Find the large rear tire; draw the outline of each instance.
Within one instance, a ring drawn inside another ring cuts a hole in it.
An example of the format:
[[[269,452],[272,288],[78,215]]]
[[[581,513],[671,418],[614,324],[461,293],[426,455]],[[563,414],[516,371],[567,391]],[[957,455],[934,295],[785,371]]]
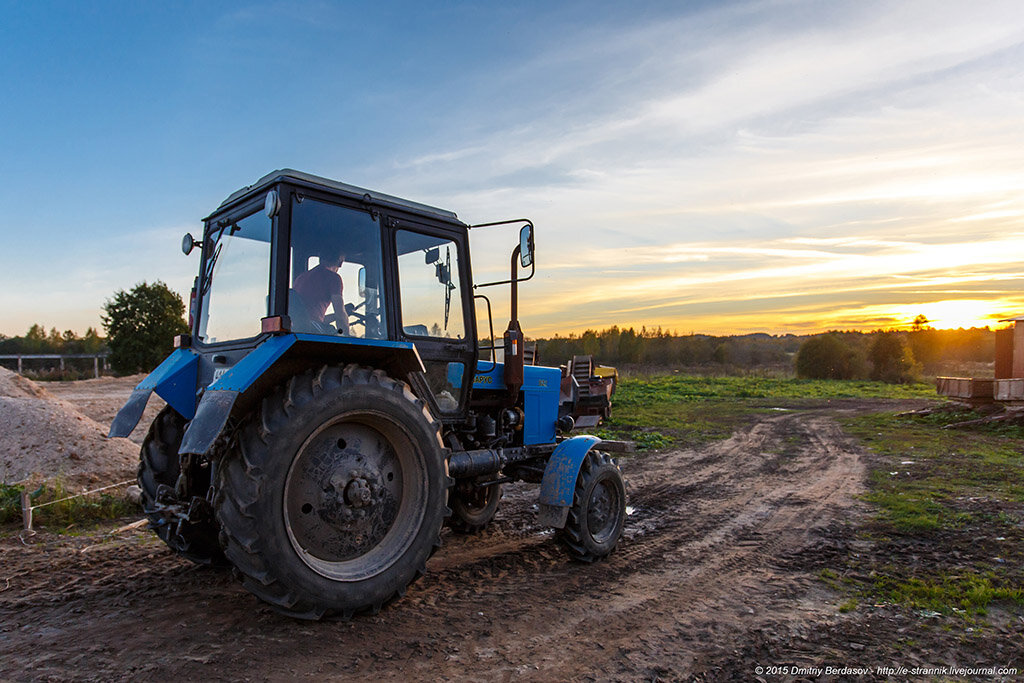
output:
[[[299,618],[349,617],[360,612],[376,613],[383,605],[404,594],[408,584],[423,574],[426,561],[440,544],[440,530],[447,510],[448,475],[439,425],[407,385],[380,371],[350,365],[345,368],[326,367],[297,376],[263,401],[259,411],[247,420],[240,431],[236,452],[224,458],[217,469],[216,512],[225,553],[241,574],[245,587],[282,613]]]
[[[189,523],[183,523],[160,512],[157,500],[160,487],[165,486],[173,491],[180,473],[180,461],[178,453],[187,422],[179,413],[166,405],[151,424],[141,448],[137,478],[141,493],[141,504],[151,526],[161,539],[178,554],[198,564],[207,565],[225,564],[226,560],[218,542],[218,528],[213,518],[193,520]],[[209,487],[208,472],[203,492]]]

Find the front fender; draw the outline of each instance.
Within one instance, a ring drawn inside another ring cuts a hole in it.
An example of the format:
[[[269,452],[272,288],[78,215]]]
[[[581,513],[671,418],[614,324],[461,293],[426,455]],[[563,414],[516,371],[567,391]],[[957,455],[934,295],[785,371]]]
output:
[[[362,362],[378,367],[384,366],[400,376],[415,372],[424,372],[424,366],[413,343],[305,334],[286,334],[269,338],[207,387],[184,434],[179,453],[205,454],[219,436],[231,414],[239,397],[246,401],[258,396],[289,376],[290,360],[302,358],[304,366],[311,358],[323,363],[346,362]]]
[[[552,454],[546,466],[542,480],[539,500],[540,508],[539,519],[542,525],[563,528],[571,505],[578,475],[584,459],[591,449],[602,440],[596,436],[581,435],[562,441]]]
[[[138,423],[146,407],[150,396],[154,391],[187,420],[194,416],[198,371],[198,356],[191,349],[178,349],[173,352],[142,381],[136,386],[128,400],[118,413],[112,423],[107,437],[127,437]]]

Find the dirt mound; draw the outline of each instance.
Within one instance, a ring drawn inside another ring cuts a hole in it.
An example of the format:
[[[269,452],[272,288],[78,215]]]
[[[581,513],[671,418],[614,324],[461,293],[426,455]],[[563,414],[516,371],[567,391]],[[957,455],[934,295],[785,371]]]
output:
[[[49,399],[54,398],[47,391],[34,382],[25,378],[20,375],[5,368],[0,367],[0,397],[12,397]]]
[[[55,397],[32,381],[0,368],[0,482],[59,483],[72,490],[119,482],[134,478],[138,460],[138,447],[125,439],[107,439],[105,427],[82,414],[72,405]]]

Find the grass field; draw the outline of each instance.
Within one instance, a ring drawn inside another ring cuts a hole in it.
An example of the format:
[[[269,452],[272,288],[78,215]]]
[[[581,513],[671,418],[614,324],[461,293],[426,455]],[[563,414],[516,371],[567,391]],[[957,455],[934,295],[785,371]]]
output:
[[[809,380],[761,377],[714,377],[681,375],[630,376],[621,380],[613,400],[613,416],[597,434],[606,438],[634,440],[639,450],[693,447],[717,439],[726,438],[753,415],[782,407],[771,402],[784,402],[788,406],[804,401],[853,398],[935,398],[935,388],[929,384],[897,385],[866,381]]]
[[[943,410],[928,415],[900,417],[895,411],[843,418],[841,426],[870,452],[867,500],[874,515],[857,533],[875,549],[871,552],[851,554],[844,564],[822,570],[822,578],[848,596],[839,609],[848,611],[876,604],[897,604],[913,609],[978,618],[995,602],[1024,606],[1024,426],[1003,424],[978,425],[967,429],[946,429],[947,425],[979,417],[969,410]],[[893,385],[875,382],[805,380],[747,377],[716,378],[674,375],[623,378],[615,397],[612,418],[603,429],[607,438],[635,439],[640,450],[692,447],[729,436],[753,416],[784,406],[793,410],[835,399],[937,399],[931,384]]]
[[[852,557],[840,573],[847,588],[862,602],[893,602],[918,609],[975,616],[984,614],[993,602],[1024,604],[1024,427],[984,424],[966,429],[943,429],[947,425],[977,416],[967,411],[944,411],[925,416],[900,416],[884,413],[845,419],[843,429],[855,436],[874,454],[866,500],[876,508],[873,520],[860,532],[863,539],[871,541],[879,552]]]

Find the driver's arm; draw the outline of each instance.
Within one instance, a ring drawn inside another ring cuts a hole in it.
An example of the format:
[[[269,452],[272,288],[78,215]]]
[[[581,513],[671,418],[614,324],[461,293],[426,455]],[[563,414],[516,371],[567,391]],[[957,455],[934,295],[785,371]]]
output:
[[[348,317],[342,296],[338,294],[334,294],[331,298],[334,313],[334,319],[340,332],[345,335],[351,336],[351,332]]]

